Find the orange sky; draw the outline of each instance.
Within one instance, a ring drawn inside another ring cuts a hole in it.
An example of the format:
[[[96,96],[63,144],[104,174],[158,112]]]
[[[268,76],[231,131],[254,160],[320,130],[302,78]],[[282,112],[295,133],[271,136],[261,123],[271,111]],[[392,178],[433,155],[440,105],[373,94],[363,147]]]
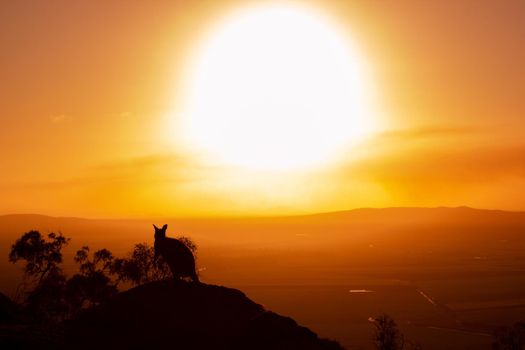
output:
[[[45,2],[5,1],[0,5],[1,124],[0,129],[0,213],[36,212],[45,214],[102,217],[267,214],[287,214],[347,209],[357,207],[467,205],[477,207],[525,210],[525,53],[525,1],[289,1],[318,8],[352,36],[366,60],[377,95],[378,108],[382,111],[381,131],[348,152],[343,161],[330,166],[292,172],[258,171],[201,162],[200,158],[166,141],[166,118],[177,114],[184,66],[193,45],[219,17],[247,1],[56,1]]]

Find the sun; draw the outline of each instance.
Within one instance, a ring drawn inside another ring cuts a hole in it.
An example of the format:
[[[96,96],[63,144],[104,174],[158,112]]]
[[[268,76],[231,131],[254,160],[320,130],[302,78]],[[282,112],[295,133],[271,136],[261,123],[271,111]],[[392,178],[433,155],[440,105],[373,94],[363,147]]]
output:
[[[203,151],[218,162],[256,169],[288,169],[307,168],[333,161],[346,149],[369,133],[373,124],[366,107],[367,93],[362,60],[355,46],[326,18],[309,8],[285,6],[267,6],[245,9],[229,16],[216,27],[197,51],[189,71],[183,127],[188,142],[196,149]]]

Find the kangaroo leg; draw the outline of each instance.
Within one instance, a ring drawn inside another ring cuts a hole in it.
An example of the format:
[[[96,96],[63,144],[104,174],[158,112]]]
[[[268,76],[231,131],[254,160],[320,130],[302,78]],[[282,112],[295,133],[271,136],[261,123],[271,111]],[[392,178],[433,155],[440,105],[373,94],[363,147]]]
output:
[[[194,284],[195,283],[200,283],[200,281],[198,277],[197,272],[194,270],[196,269],[194,269],[191,277]]]

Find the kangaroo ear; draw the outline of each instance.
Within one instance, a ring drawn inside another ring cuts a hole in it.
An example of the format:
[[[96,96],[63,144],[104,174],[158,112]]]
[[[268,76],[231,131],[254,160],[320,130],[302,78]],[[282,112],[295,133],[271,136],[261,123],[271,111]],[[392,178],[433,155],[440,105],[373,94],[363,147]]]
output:
[[[158,227],[154,224],[153,223],[153,227],[158,230]]]
[[[168,225],[166,224],[164,225],[163,225],[162,229],[165,230],[167,229]]]

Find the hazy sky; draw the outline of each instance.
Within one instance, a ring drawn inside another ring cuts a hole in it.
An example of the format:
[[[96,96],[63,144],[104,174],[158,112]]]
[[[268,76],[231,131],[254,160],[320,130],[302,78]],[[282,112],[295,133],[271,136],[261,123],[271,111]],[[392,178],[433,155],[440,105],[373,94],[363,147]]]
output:
[[[357,207],[467,205],[477,207],[525,210],[525,82],[525,1],[480,1],[289,1],[290,6],[308,6],[317,8],[352,38],[366,61],[374,89],[381,130],[357,147],[348,150],[344,160],[330,166],[291,172],[257,171],[207,163],[169,139],[169,122],[174,127],[185,88],[182,77],[193,47],[222,15],[250,1],[21,1],[2,1],[0,5],[0,213],[36,212],[45,214],[104,217],[111,216],[154,216],[225,214],[286,214],[347,209]],[[258,5],[272,2],[252,1]]]

